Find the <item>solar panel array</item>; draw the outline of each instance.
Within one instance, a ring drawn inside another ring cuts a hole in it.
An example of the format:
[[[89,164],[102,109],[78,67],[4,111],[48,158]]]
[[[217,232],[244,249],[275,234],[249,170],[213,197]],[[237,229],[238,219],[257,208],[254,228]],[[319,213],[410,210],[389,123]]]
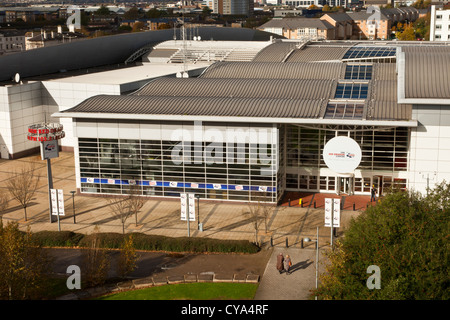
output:
[[[363,116],[364,104],[358,103],[352,103],[349,102],[345,103],[329,103],[327,106],[324,118],[327,119],[362,119]]]
[[[373,65],[347,65],[346,68],[345,75],[345,79],[358,80],[371,80],[372,78]]]
[[[344,54],[343,59],[357,59],[370,58],[391,57],[395,57],[396,53],[396,48],[394,47],[352,47]]]
[[[368,94],[368,87],[369,87],[368,83],[357,83],[349,82],[347,83],[339,83],[337,86],[335,96],[336,99],[366,99]]]

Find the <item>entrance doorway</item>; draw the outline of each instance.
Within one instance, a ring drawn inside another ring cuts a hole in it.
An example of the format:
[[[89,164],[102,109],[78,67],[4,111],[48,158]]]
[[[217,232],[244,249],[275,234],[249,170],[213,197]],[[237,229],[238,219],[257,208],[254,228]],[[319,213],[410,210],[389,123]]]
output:
[[[374,187],[377,192],[377,197],[381,196],[382,194],[382,176],[373,176],[372,180],[372,184],[371,188],[373,185]]]
[[[339,187],[338,185],[338,190],[339,194],[353,194],[353,187],[352,178],[350,177],[338,177]]]

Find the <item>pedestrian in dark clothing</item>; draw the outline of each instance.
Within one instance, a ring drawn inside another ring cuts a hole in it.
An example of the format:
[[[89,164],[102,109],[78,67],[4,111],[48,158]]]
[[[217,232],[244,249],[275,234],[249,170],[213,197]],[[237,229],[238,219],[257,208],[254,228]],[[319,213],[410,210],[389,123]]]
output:
[[[375,187],[373,184],[371,191],[371,202],[374,201],[376,201],[376,194],[377,192]]]
[[[284,268],[284,257],[282,253],[280,253],[277,257],[277,262],[276,267],[280,274],[283,272]]]
[[[284,266],[286,274],[289,275],[290,273],[289,271],[292,264],[291,259],[289,255],[286,255],[286,258],[284,260]]]

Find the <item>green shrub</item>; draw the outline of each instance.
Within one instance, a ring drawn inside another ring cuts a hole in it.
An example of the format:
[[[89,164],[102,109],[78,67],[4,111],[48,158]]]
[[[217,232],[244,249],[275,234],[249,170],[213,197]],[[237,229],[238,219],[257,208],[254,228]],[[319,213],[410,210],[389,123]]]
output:
[[[134,246],[136,250],[158,251],[177,252],[192,252],[196,253],[209,252],[218,252],[229,253],[233,252],[244,253],[254,253],[258,252],[260,248],[255,244],[245,240],[224,240],[207,238],[183,237],[176,238],[157,235],[150,235],[139,233],[132,233]],[[99,247],[109,249],[117,249],[121,248],[126,238],[130,234],[114,233],[97,233],[86,235],[76,233],[69,231],[41,231],[33,234],[33,237],[37,244],[44,246],[72,247],[76,246],[83,247],[89,247],[94,237],[98,237],[99,241]]]
[[[70,247],[77,246],[80,241],[85,235],[80,234],[70,231],[61,231],[57,232],[51,231],[40,231],[32,234],[32,238],[35,242],[38,245],[50,247]]]

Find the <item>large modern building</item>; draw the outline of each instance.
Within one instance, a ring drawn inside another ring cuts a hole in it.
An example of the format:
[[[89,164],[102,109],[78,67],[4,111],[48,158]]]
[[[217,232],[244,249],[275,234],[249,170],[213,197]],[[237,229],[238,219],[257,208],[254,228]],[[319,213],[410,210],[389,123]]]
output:
[[[178,197],[181,192],[193,192],[208,200],[278,202],[286,191],[300,191],[351,194],[368,194],[373,184],[382,195],[391,185],[425,192],[427,187],[443,180],[450,181],[450,90],[449,84],[450,47],[444,43],[359,42],[355,41],[302,42],[283,40],[256,41],[253,33],[249,40],[240,43],[203,41],[163,41],[150,47],[142,57],[142,66],[73,77],[68,76],[29,84],[41,95],[41,103],[50,108],[53,121],[60,119],[67,133],[61,145],[74,150],[77,185],[78,191],[84,194],[126,194],[132,184],[139,187],[143,195],[154,197]],[[5,91],[21,93],[13,99],[11,95],[4,99],[4,110],[12,107],[10,101],[25,101],[25,84],[10,85]],[[336,169],[326,158],[331,154],[337,162],[355,158],[360,157],[356,167],[345,171]],[[356,143],[356,150],[340,144],[330,153],[323,154],[336,136]],[[148,77],[137,80],[126,79],[145,64]],[[149,76],[163,65],[167,68],[176,67],[180,69]],[[110,81],[119,83],[111,84],[110,93],[105,86]]]
[[[431,16],[430,27],[430,41],[450,41],[450,9],[438,8],[433,4],[431,7],[431,11],[430,18]]]

